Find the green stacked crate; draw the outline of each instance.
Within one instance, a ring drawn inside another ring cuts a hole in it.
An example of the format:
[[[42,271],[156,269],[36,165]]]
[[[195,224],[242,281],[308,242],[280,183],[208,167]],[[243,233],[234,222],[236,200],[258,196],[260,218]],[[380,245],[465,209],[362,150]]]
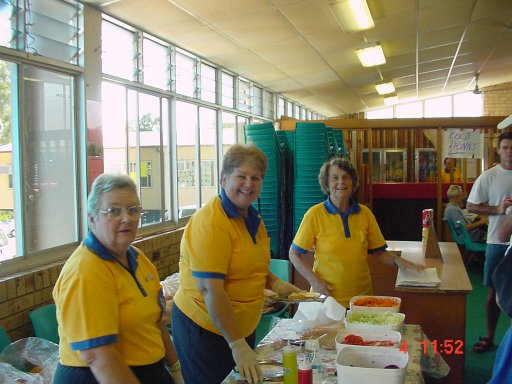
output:
[[[336,139],[337,144],[338,148],[338,156],[344,157],[348,157],[348,153],[343,137],[343,133],[341,129],[333,129],[334,136]]]
[[[283,150],[282,165],[283,163],[282,171],[283,170],[281,186],[281,195],[280,199],[281,205],[281,222],[280,235],[281,243],[280,250],[282,259],[287,259],[290,245],[292,240],[293,220],[293,195],[294,175],[293,150],[295,138],[294,139],[295,132],[287,130],[285,131],[276,131],[277,136]]]
[[[293,233],[296,233],[305,212],[312,206],[324,200],[325,196],[321,190],[318,181],[318,173],[324,161],[330,157],[329,141],[326,126],[322,123],[297,123],[295,131],[294,166],[295,167],[294,178],[293,228]]]
[[[245,141],[252,142],[266,154],[268,162],[267,165],[267,171],[263,183],[263,187],[259,199],[253,204],[260,213],[262,217],[270,239],[270,244],[272,257],[279,258],[280,254],[281,208],[281,201],[282,159],[283,150],[278,140],[276,132],[272,123],[262,123],[260,124],[248,124],[244,127]]]

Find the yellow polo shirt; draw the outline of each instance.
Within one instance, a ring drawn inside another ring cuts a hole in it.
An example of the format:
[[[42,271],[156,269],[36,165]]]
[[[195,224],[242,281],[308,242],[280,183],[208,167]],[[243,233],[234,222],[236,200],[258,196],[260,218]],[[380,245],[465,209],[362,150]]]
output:
[[[263,291],[269,270],[270,256],[270,242],[264,225],[255,209],[250,207],[249,217],[244,220],[222,190],[220,197],[215,197],[190,218],[181,241],[180,274],[179,288],[174,297],[174,302],[186,316],[205,329],[220,335],[221,333],[214,325],[208,313],[203,296],[197,289],[195,277],[222,279],[237,321],[243,336],[247,337],[254,331],[260,319],[263,302]]]
[[[165,351],[161,335],[160,321],[163,315],[164,301],[157,270],[148,258],[139,250],[132,246],[128,251],[128,258],[131,266],[130,270],[124,267],[90,232],[64,265],[53,291],[53,296],[56,304],[60,341],[59,349],[60,361],[63,365],[78,367],[89,366],[79,357],[79,351],[113,343],[127,365],[134,366],[152,364],[164,358]]]
[[[386,249],[387,245],[373,214],[366,206],[357,204],[352,198],[348,213],[339,212],[329,199],[312,207],[307,211],[296,234],[292,244],[293,249],[303,254],[314,247],[315,259],[313,269],[322,279],[333,287],[332,295],[339,303],[348,308],[349,300],[354,296],[372,294],[372,285],[370,273],[367,261],[368,254],[380,250]]]

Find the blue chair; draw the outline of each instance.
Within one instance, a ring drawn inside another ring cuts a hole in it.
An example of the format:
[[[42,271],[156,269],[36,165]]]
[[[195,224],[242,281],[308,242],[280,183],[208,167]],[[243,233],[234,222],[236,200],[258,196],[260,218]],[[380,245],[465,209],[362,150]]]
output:
[[[32,323],[36,337],[46,339],[54,343],[58,344],[60,340],[58,333],[58,324],[56,316],[56,308],[55,304],[49,304],[42,307],[33,310],[29,312],[29,317]]]
[[[259,323],[256,329],[256,345],[260,342],[263,337],[269,332],[270,323],[274,317],[281,317],[281,318],[289,316],[289,306],[287,303],[285,306],[278,310],[274,312],[268,313],[262,315]],[[279,278],[285,281],[290,282],[290,264],[289,260],[279,259],[270,259],[270,271],[276,275]]]
[[[486,243],[482,243],[474,242],[471,238],[470,234],[466,228],[464,223],[459,220],[456,221],[457,229],[459,229],[463,239],[465,248],[469,254],[469,257],[466,263],[467,267],[474,257],[475,258],[477,253],[484,253],[485,255],[486,249]]]
[[[11,341],[8,335],[2,326],[1,328],[0,326],[0,354],[4,349],[4,348],[10,344],[11,342]]]

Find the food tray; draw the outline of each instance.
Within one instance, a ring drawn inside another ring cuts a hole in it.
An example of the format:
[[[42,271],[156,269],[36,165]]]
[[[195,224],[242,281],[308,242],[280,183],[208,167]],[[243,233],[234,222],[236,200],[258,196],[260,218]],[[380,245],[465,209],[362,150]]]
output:
[[[309,302],[324,302],[328,296],[324,295],[320,295],[316,298],[297,299],[279,298],[275,300],[276,302],[294,304],[294,303]]]
[[[347,383],[354,384],[372,384],[376,383],[383,384],[400,384],[404,382],[405,375],[409,357],[407,353],[402,352],[395,348],[370,347],[363,349],[352,346],[349,346],[341,350],[337,357],[336,366],[338,383],[343,384]],[[393,364],[397,368],[389,369],[384,368]]]
[[[350,310],[360,312],[391,312],[398,313],[400,310],[401,300],[399,297],[385,296],[367,295],[369,296],[354,296],[350,301]],[[396,304],[398,305],[382,307],[384,306],[367,305],[369,306],[354,305],[354,302],[361,299],[365,299],[369,300],[374,299],[374,301],[388,300],[392,300],[398,303]]]
[[[386,347],[392,347],[396,348],[399,347],[401,339],[401,333],[397,331],[392,330],[378,329],[346,329],[346,328],[339,331],[335,338],[336,348],[338,354],[342,349],[346,347],[368,348],[372,347],[381,348],[384,346],[368,346],[349,344],[342,343],[346,336],[350,335],[354,335],[362,337],[366,341],[386,341],[394,344]]]
[[[401,332],[405,318],[405,314],[401,313],[387,312],[359,312],[347,311],[347,314],[345,318],[345,325],[347,329],[378,329],[393,330]],[[375,321],[373,322],[357,323],[352,321],[358,318],[366,318]],[[385,319],[393,318],[397,320],[394,324],[384,323]]]

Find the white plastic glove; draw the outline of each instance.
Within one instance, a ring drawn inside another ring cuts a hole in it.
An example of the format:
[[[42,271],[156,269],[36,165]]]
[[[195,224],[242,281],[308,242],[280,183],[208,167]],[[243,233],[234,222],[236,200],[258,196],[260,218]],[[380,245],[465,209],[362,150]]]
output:
[[[257,354],[250,348],[245,339],[241,338],[228,344],[232,350],[232,355],[236,365],[236,368],[239,373],[242,380],[245,380],[249,383],[256,383],[263,380],[263,376],[257,360]]]
[[[272,287],[272,291],[276,292],[281,297],[288,297],[291,293],[298,292],[303,292],[305,291],[301,289],[296,286],[285,281],[281,279],[277,279],[274,283]]]
[[[170,372],[172,378],[175,384],[185,384],[185,382],[182,376],[181,371],[181,367],[179,361],[178,361],[171,367]]]
[[[185,382],[182,376],[181,371],[182,370],[177,370],[179,371],[173,372],[172,371],[171,376],[175,384],[185,384]]]

